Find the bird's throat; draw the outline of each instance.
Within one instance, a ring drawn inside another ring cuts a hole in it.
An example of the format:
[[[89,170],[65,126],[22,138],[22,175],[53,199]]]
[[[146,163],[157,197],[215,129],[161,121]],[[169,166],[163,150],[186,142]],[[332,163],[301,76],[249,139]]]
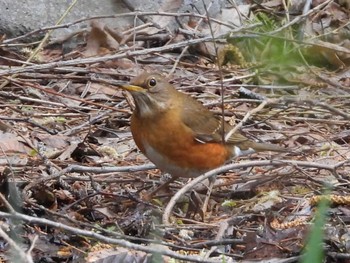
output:
[[[159,101],[156,101],[151,97],[146,94],[138,94],[133,96],[135,101],[136,108],[135,110],[135,114],[140,118],[153,118],[157,116],[163,112],[166,108],[166,104]]]

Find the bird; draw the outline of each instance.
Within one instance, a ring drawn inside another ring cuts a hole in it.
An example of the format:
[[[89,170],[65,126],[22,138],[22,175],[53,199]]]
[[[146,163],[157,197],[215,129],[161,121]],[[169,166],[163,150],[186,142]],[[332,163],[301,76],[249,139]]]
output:
[[[132,95],[135,105],[131,118],[130,128],[135,143],[141,152],[163,172],[169,173],[172,177],[165,185],[179,178],[194,178],[208,171],[223,165],[236,157],[262,151],[286,152],[286,148],[273,144],[256,142],[237,132],[229,136],[225,142],[224,137],[234,128],[200,102],[188,95],[179,91],[160,74],[149,72],[143,72],[126,84],[121,84],[120,87]],[[163,185],[152,192],[151,196],[165,186]]]

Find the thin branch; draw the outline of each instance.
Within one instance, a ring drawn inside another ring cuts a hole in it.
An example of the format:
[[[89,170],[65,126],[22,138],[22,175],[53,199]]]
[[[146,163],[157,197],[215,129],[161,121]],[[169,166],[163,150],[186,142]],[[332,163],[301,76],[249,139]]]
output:
[[[29,57],[26,61],[27,62],[29,62],[33,60],[33,59],[39,52],[43,47],[47,40],[49,38],[53,31],[51,30],[49,30],[45,35],[43,39],[42,39],[40,43],[34,51]],[[78,0],[74,0],[69,6],[67,9],[57,22],[56,25],[60,24],[63,20],[68,14],[75,5],[76,4]],[[7,80],[0,85],[0,89],[2,89],[4,87],[9,83],[8,80]],[[25,67],[26,65],[27,64],[23,64],[22,67]],[[15,78],[16,76],[17,75],[13,75],[12,78]]]
[[[9,245],[14,251],[12,253],[12,258],[16,263],[15,258],[20,257],[17,259],[20,259],[20,262],[27,263],[32,263],[34,262],[30,254],[25,253],[23,249],[12,239],[3,231],[2,227],[0,227],[0,235]],[[11,215],[10,213],[9,215]]]
[[[35,224],[46,225],[72,233],[76,235],[83,236],[106,243],[121,246],[130,249],[141,251],[152,254],[159,254],[182,260],[189,262],[217,263],[219,261],[213,260],[205,260],[198,256],[190,256],[182,255],[167,249],[163,249],[159,247],[154,248],[147,246],[135,244],[128,241],[109,237],[92,231],[88,231],[73,227],[60,223],[43,218],[34,217],[26,215],[16,212],[11,214],[4,212],[0,212],[0,217],[8,218],[12,218],[24,221],[28,223]]]
[[[79,173],[83,173],[88,172],[96,174],[109,173],[128,172],[132,172],[148,170],[157,168],[152,164],[144,164],[146,165],[132,166],[110,167],[92,167],[76,165],[71,165],[64,169],[52,175],[47,177],[41,178],[30,183],[24,187],[23,192],[25,192],[29,189],[34,185],[57,179],[66,174],[75,172]]]
[[[151,16],[155,15],[160,16],[185,17],[192,17],[205,18],[207,16],[193,13],[182,13],[160,12],[131,12],[129,13],[125,13],[113,15],[96,16],[90,17],[86,17],[69,23],[58,25],[45,27],[38,29],[34,30],[23,35],[15,38],[4,40],[1,44],[6,44],[14,42],[28,37],[35,34],[47,31],[52,30],[63,28],[68,28],[76,24],[91,20],[99,19],[116,18],[134,16]],[[231,29],[236,29],[236,26],[216,19],[210,19],[215,23],[223,25]]]
[[[271,100],[264,100],[259,106],[248,112],[246,114],[243,119],[228,132],[225,137],[225,142],[227,142],[232,135],[233,134],[239,130],[243,125],[251,116],[252,115],[258,112],[264,108]]]
[[[118,111],[124,113],[129,113],[129,111],[127,110],[120,109],[103,104],[97,103],[87,100],[79,98],[64,94],[65,93],[58,92],[52,89],[45,88],[38,84],[19,80],[7,77],[1,77],[3,78],[7,81],[15,83],[19,85],[25,85],[30,87],[41,91],[47,93],[60,97],[66,98],[71,100],[76,101],[87,104],[102,108],[107,109],[114,111]]]
[[[83,173],[88,172],[96,174],[108,173],[125,172],[132,172],[143,171],[147,170],[154,169],[156,168],[154,164],[146,164],[142,165],[127,166],[111,167],[93,167],[77,165],[71,165],[66,168],[59,173],[62,175],[68,173],[78,172]]]
[[[91,64],[129,57],[142,56],[159,52],[163,52],[180,48],[190,45],[194,45],[205,42],[209,42],[213,41],[212,35],[198,39],[194,39],[180,42],[165,46],[132,51],[131,52],[129,48],[121,50],[120,49],[121,53],[100,57],[89,58],[81,59],[74,59],[66,61],[54,62],[21,68],[6,70],[0,70],[0,76],[15,74],[25,72],[35,72],[39,70],[58,69],[61,67],[70,66],[74,66],[84,64]],[[257,26],[255,25],[245,26],[247,27],[236,28],[229,33],[235,33],[246,30],[250,28]],[[221,34],[216,36],[215,40],[221,39],[226,41],[227,34]]]
[[[343,111],[339,110],[332,106],[328,104],[314,100],[306,99],[298,99],[286,97],[284,98],[279,99],[288,103],[295,103],[300,105],[303,104],[308,104],[312,106],[318,106],[327,110],[338,115],[339,115],[345,119],[350,120],[350,114],[346,113]]]
[[[270,34],[275,34],[282,31],[287,28],[301,21],[310,15],[310,14],[315,13],[315,12],[320,10],[327,5],[332,2],[334,1],[332,0],[328,0],[324,2],[323,2],[309,11],[302,15],[298,16],[288,23],[281,27],[269,33]]]
[[[254,161],[242,163],[234,163],[230,164],[217,168],[205,173],[202,175],[194,179],[178,191],[176,193],[171,199],[166,207],[164,211],[162,220],[164,225],[171,225],[169,220],[171,212],[178,199],[182,197],[185,193],[192,189],[196,185],[204,180],[214,176],[220,173],[235,169],[239,169],[257,166],[267,166],[271,165],[276,166],[282,166],[291,165],[305,167],[309,168],[324,169],[333,172],[340,167],[349,162],[349,160],[344,161],[338,163],[334,165],[330,165],[322,164],[314,162],[310,162],[290,160],[266,160],[262,161]]]
[[[170,76],[174,73],[176,68],[180,61],[182,57],[188,49],[189,47],[190,46],[186,46],[181,52],[179,56],[177,57],[171,70],[170,71],[167,75],[168,78]],[[193,33],[194,35],[197,34],[199,26],[200,26],[204,19],[205,18],[200,18],[200,19],[197,24],[195,28],[193,29]],[[213,3],[210,3],[210,7],[211,5]]]
[[[16,253],[16,255],[14,254],[12,255],[18,256],[21,260],[21,262],[29,263],[33,263],[33,260],[30,254],[31,249],[30,251],[29,249],[29,253],[25,253],[23,249],[11,238],[7,235],[5,231],[0,226],[0,235],[10,246]],[[3,204],[5,204],[6,208],[12,213],[10,214],[16,214],[15,210],[14,209],[11,205],[6,199],[2,193],[0,193],[0,199]],[[33,241],[32,245],[34,243]]]
[[[0,192],[0,200],[11,213],[14,213],[15,211],[13,207],[11,205],[7,200],[4,195]]]

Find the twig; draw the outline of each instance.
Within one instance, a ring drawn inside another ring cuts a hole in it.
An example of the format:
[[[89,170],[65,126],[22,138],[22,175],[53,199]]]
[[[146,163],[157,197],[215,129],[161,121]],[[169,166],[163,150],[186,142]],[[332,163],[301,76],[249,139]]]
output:
[[[333,2],[333,0],[328,0],[324,2],[323,2],[309,11],[299,16],[298,16],[288,23],[281,27],[269,33],[270,34],[275,34],[282,31],[283,30],[301,21],[311,14],[317,11],[318,11],[327,5],[331,2]]]
[[[306,24],[305,21],[301,24],[298,34],[298,40],[303,40],[305,31]],[[310,7],[311,7],[312,0],[307,0],[304,5],[303,12],[303,14],[305,14],[310,11]]]
[[[41,41],[40,43],[34,51],[29,57],[26,61],[26,62],[30,62],[38,53],[42,48],[53,31],[51,30],[49,30]],[[67,9],[57,22],[56,25],[60,24],[67,15],[77,2],[79,0],[74,0]],[[0,90],[4,87],[9,83],[8,79],[7,81],[4,81],[0,86]],[[15,78],[16,76],[17,75],[13,75],[12,78]],[[22,67],[25,67],[26,64],[23,64]]]
[[[266,160],[262,161],[254,161],[243,163],[236,163],[230,164],[217,168],[205,173],[202,175],[194,179],[178,191],[176,193],[171,199],[166,207],[164,211],[162,220],[164,225],[170,225],[169,219],[172,210],[178,199],[182,197],[185,193],[193,188],[197,184],[204,180],[229,170],[246,168],[250,167],[259,166],[269,166],[267,165],[279,166],[292,165],[304,167],[328,170],[332,172],[349,162],[349,160],[343,161],[338,163],[334,165],[330,165],[322,164],[314,162],[310,162],[290,160]]]
[[[259,106],[248,112],[246,114],[243,119],[228,132],[225,137],[225,142],[227,142],[232,135],[233,134],[239,130],[243,125],[251,116],[252,115],[258,112],[264,108],[269,102],[270,104],[272,100],[264,100]]]
[[[127,110],[119,109],[102,104],[93,102],[88,100],[78,98],[61,93],[51,89],[49,89],[42,87],[38,84],[36,84],[6,77],[2,77],[5,79],[11,82],[21,85],[25,85],[38,90],[57,96],[70,99],[74,101],[76,101],[87,104],[102,108],[107,109],[114,111],[120,111],[118,112],[128,113],[129,111]]]
[[[321,102],[313,100],[305,99],[306,100],[301,99],[297,99],[287,97],[280,99],[288,103],[295,103],[300,105],[304,104],[308,104],[314,106],[318,106],[322,108],[326,109],[331,112],[341,116],[345,119],[350,120],[350,114],[346,113],[343,111],[339,110],[328,104]]]
[[[333,81],[332,79],[328,78],[326,78],[322,76],[317,72],[315,70],[313,67],[311,67],[305,58],[300,49],[298,49],[298,51],[299,55],[304,63],[311,72],[320,79],[325,82],[335,87],[342,88],[344,89],[346,87],[344,87],[337,81]],[[344,63],[342,63],[342,67],[346,67]],[[331,48],[326,48],[329,49]],[[350,53],[350,48],[349,51]]]
[[[8,236],[3,230],[1,226],[0,228],[0,235],[9,245],[15,252],[16,253],[12,253],[12,260],[15,260],[11,262],[16,262],[16,258],[20,260],[19,262],[28,263],[32,263],[34,262],[30,254],[24,252],[22,248],[17,245],[15,241]]]
[[[112,112],[111,110],[106,110],[108,111],[103,112],[100,114],[92,118],[89,118],[89,120],[75,127],[65,131],[62,134],[64,135],[71,136],[77,133],[82,129],[87,126],[92,125],[106,116]]]
[[[40,43],[31,55],[26,62],[30,62],[38,53],[43,47],[50,36],[52,34],[53,30],[49,30],[45,35],[43,39],[40,42]],[[60,24],[76,4],[78,0],[74,0],[69,6],[63,14],[56,23],[56,26]]]
[[[29,248],[28,249],[26,254],[27,254],[29,257],[31,253],[35,246],[35,244],[38,239],[38,235],[35,235],[32,241],[31,240],[31,244]]]
[[[9,244],[11,248],[17,252],[12,254],[16,257],[17,257],[18,255],[21,260],[20,262],[33,263],[33,260],[30,254],[31,248],[26,254],[24,251],[14,240],[10,238],[2,228],[1,226],[0,229],[0,236]],[[15,214],[17,214],[16,213],[14,209],[6,199],[2,193],[0,193],[0,199],[3,204],[5,204],[6,208],[12,213],[8,215]],[[32,244],[33,245],[35,242],[32,243]],[[34,241],[36,240],[35,238]]]
[[[23,35],[15,38],[5,40],[0,44],[6,44],[20,40],[41,32],[52,30],[63,28],[68,28],[72,26],[86,21],[98,19],[113,18],[125,17],[132,16],[150,16],[154,15],[161,16],[184,17],[184,16],[191,17],[206,18],[206,16],[198,14],[192,13],[181,13],[161,12],[131,12],[127,13],[112,15],[96,16],[90,17],[86,17],[69,23],[58,25],[45,27],[38,29],[34,30]],[[237,29],[234,25],[215,19],[210,19],[214,22],[226,26],[231,29]]]
[[[143,171],[147,170],[154,169],[156,168],[154,164],[145,164],[143,165],[128,166],[112,167],[92,167],[77,165],[71,165],[66,168],[59,173],[62,174],[62,175],[68,173],[78,172],[82,173],[89,172],[97,174],[107,173],[118,172],[132,172]]]
[[[226,220],[222,222],[221,221],[220,226],[215,237],[215,240],[218,241],[223,239],[229,233],[226,233],[229,228],[229,224],[228,224],[227,220]],[[218,246],[219,245],[213,245],[208,252],[206,252],[205,258],[209,258],[209,257],[213,252],[217,250]]]
[[[177,57],[173,66],[169,73],[168,72],[167,77],[171,76],[175,71],[175,70],[181,59],[184,53],[188,51],[189,46],[186,46],[181,52],[179,56]],[[202,22],[203,22],[204,18],[201,18],[198,22],[196,26],[193,30],[193,34],[196,34],[198,30],[198,28]],[[210,7],[212,3],[210,3],[209,9]],[[207,14],[207,11],[206,12]]]
[[[124,239],[140,243],[146,243],[161,244],[161,245],[177,249],[181,249],[185,250],[187,249],[196,250],[205,246],[209,247],[209,246],[217,244],[239,243],[243,243],[243,240],[237,239],[228,239],[217,241],[210,241],[199,243],[190,247],[192,248],[177,245],[159,240],[160,239],[155,239],[143,238],[134,236],[124,235],[120,229],[114,230],[109,230],[95,224],[92,224],[75,219],[66,214],[61,212],[63,211],[55,212],[42,206],[40,206],[34,203],[33,206],[43,211],[52,218],[61,218],[65,220],[71,225],[75,225],[76,227],[80,227],[85,229],[89,228],[95,232],[99,232],[119,239]],[[208,230],[208,227],[214,228],[215,225],[204,224],[206,225],[201,227]],[[191,229],[195,229],[197,228],[191,225]],[[176,229],[182,228],[179,225]],[[99,194],[107,194],[105,193],[96,193]]]
[[[40,105],[44,104],[48,104],[50,106],[64,107],[66,106],[65,104],[41,99],[37,99],[23,96],[21,96],[15,93],[11,92],[0,91],[0,96],[5,97],[9,99],[17,99],[22,101],[26,101],[32,103],[36,103]],[[84,110],[88,109],[85,107],[78,107],[78,109]],[[13,118],[9,117],[5,117],[3,118],[7,118],[10,120]]]
[[[88,172],[96,174],[107,173],[128,172],[132,172],[148,170],[157,168],[152,164],[144,164],[146,165],[132,166],[110,167],[92,167],[76,165],[71,165],[64,169],[52,175],[47,177],[41,178],[32,182],[25,186],[22,192],[26,192],[29,189],[34,185],[57,179],[66,174],[75,172],[80,173]]]
[[[221,117],[223,123],[224,121],[224,94],[225,90],[223,84],[223,75],[222,66],[219,61],[218,58],[219,56],[218,51],[218,47],[215,40],[214,33],[211,22],[211,18],[209,14],[208,9],[204,0],[202,0],[202,3],[206,12],[206,17],[208,21],[208,24],[210,32],[211,37],[212,37],[214,49],[215,51],[215,55],[217,59],[217,64],[219,71],[220,82],[221,96],[221,104],[222,102],[221,109]],[[222,133],[222,142],[226,141],[225,140],[225,135],[224,137],[225,131],[224,125],[221,125]],[[208,199],[205,200],[208,202]]]
[[[159,254],[186,261],[187,262],[197,262],[212,263],[216,263],[219,261],[211,260],[205,260],[198,256],[188,256],[179,254],[170,250],[164,249],[158,247],[154,248],[142,245],[135,244],[128,241],[117,238],[106,237],[106,236],[92,231],[88,231],[73,227],[60,223],[59,223],[43,218],[34,217],[15,212],[12,214],[0,211],[0,217],[9,218],[13,218],[17,219],[22,220],[28,223],[35,224],[45,225],[64,230],[71,233],[91,238],[98,241],[102,242],[116,245],[131,249],[153,254]]]
[[[212,41],[212,37],[205,37],[207,38],[195,39],[181,42],[166,46],[160,47],[152,48],[141,50],[130,51],[129,48],[123,50],[119,50],[122,52],[116,54],[100,57],[89,58],[81,59],[76,59],[64,61],[54,62],[21,68],[6,70],[0,70],[0,76],[2,76],[20,73],[27,72],[34,72],[42,70],[55,69],[62,67],[69,66],[74,66],[84,64],[91,64],[129,57],[141,56],[150,54],[158,52],[162,52],[171,50],[175,49],[208,41]],[[217,38],[223,38],[224,36],[223,34]]]
[[[341,259],[345,259],[349,260],[350,258],[350,253],[333,252],[328,251],[330,252],[327,252],[327,255],[331,257],[337,259],[335,258]]]
[[[349,122],[345,120],[337,120],[323,119],[317,118],[299,117],[287,117],[281,116],[280,118],[281,122],[283,120],[288,120],[288,121],[292,120],[296,121],[311,122],[320,124],[321,123],[327,124],[340,125],[349,124]]]
[[[243,96],[248,98],[262,101],[266,99],[266,96],[260,94],[252,91],[242,86],[240,86],[239,90],[238,88],[238,93]]]
[[[210,42],[214,39],[210,36],[208,36],[203,38],[184,41],[165,46],[152,48],[141,50],[130,51],[129,48],[122,50],[121,49],[121,53],[100,57],[80,59],[74,59],[66,61],[54,62],[21,68],[6,70],[0,70],[0,76],[2,76],[20,73],[27,72],[35,72],[39,70],[55,69],[66,66],[74,66],[84,64],[91,64],[95,63],[104,62],[111,60],[129,57],[141,56],[151,54],[158,52],[163,52],[180,48],[190,45],[194,45],[205,42]],[[247,26],[245,27],[237,28],[230,33],[234,33],[245,30],[253,26]],[[215,37],[216,40],[221,39],[225,40],[228,34],[221,34]]]
[[[0,192],[0,200],[11,213],[14,213],[15,211],[15,210],[7,200],[4,195]]]
[[[338,52],[343,52],[346,54],[350,54],[350,49],[343,47],[338,44],[328,43],[327,41],[325,45],[324,42],[318,41],[301,41],[297,39],[291,39],[286,37],[282,37],[277,35],[271,35],[271,32],[267,33],[256,32],[252,32],[247,30],[247,34],[241,35],[233,34],[234,38],[238,38],[242,37],[249,38],[257,38],[262,36],[264,37],[268,37],[273,39],[277,39],[286,41],[300,44],[305,46],[309,45],[327,49],[332,50]],[[228,37],[227,39],[229,43],[230,41],[230,37]]]

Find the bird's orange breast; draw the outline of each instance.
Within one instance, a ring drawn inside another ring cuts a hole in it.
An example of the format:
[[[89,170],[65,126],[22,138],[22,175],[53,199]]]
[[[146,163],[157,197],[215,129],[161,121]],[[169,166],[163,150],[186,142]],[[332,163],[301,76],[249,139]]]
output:
[[[131,130],[136,144],[139,148],[158,168],[175,176],[184,177],[194,177],[199,174],[220,166],[230,159],[232,154],[228,147],[223,144],[215,142],[203,143],[196,141],[192,130],[182,123],[177,115],[170,111],[159,115],[155,118],[141,118],[134,114],[131,120]]]

